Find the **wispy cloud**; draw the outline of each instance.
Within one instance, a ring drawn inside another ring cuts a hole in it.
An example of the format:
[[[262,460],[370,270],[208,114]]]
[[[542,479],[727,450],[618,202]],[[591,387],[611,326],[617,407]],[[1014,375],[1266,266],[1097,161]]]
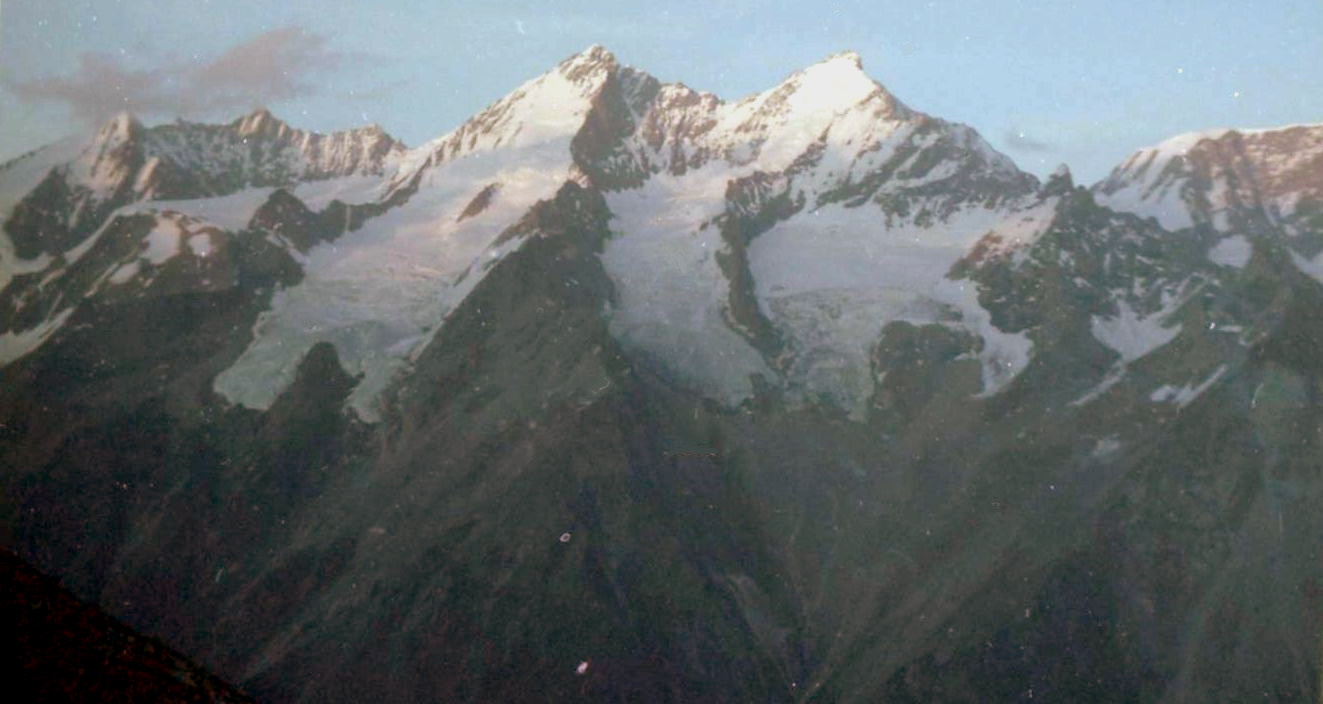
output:
[[[324,37],[294,26],[264,32],[227,50],[214,58],[198,57],[183,61],[165,61],[147,68],[130,68],[119,55],[89,52],[80,56],[78,69],[69,75],[6,81],[5,87],[20,99],[66,105],[74,117],[93,124],[123,110],[154,116],[201,116],[232,112],[307,96],[319,92],[313,78],[340,67],[345,56],[329,47]]]
[[[1008,149],[1019,152],[1034,153],[1051,153],[1057,150],[1056,146],[1048,142],[1037,139],[1027,135],[1025,131],[1013,127],[1005,131],[1002,140]]]

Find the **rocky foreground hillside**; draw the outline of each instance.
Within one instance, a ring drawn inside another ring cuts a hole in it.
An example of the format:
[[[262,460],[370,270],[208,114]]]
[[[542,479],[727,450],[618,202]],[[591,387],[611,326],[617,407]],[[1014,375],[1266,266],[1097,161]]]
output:
[[[96,702],[212,702],[237,704],[253,700],[211,675],[157,640],[142,636],[94,606],[79,601],[50,578],[41,574],[6,550],[0,554],[0,582],[3,586],[0,608],[10,652],[17,654],[7,663],[6,678],[25,701]]]

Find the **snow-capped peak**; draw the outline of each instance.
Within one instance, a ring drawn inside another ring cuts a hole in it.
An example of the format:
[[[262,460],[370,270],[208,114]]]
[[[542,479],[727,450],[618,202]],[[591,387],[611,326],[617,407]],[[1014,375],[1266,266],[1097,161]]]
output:
[[[737,163],[756,158],[760,169],[777,172],[787,167],[807,149],[827,138],[829,149],[853,155],[868,146],[879,144],[901,124],[917,116],[864,72],[859,54],[848,52],[835,55],[792,74],[775,87],[722,107],[716,116],[716,125],[710,136],[734,146],[729,151],[731,160]]]
[[[880,92],[883,88],[864,72],[861,58],[854,51],[834,55],[798,73],[798,88],[795,92],[796,101],[801,106],[834,104],[838,106],[853,105]]]
[[[557,70],[568,75],[584,71],[591,71],[598,68],[613,69],[618,66],[617,58],[608,50],[600,44],[593,44],[584,50],[564,60],[558,65]]]
[[[1179,156],[1184,156],[1193,148],[1203,141],[1220,139],[1233,130],[1226,128],[1218,128],[1181,134],[1167,139],[1154,146],[1140,150],[1141,154],[1151,154],[1159,158],[1171,158]]]
[[[1179,135],[1134,153],[1093,189],[1100,202],[1115,209],[1157,218],[1162,226],[1173,231],[1194,225],[1209,225],[1218,230],[1229,230],[1256,220],[1289,228],[1298,205],[1323,195],[1323,125],[1293,125],[1268,129],[1211,129]]]
[[[843,62],[851,64],[857,69],[863,71],[863,63],[860,54],[853,50],[846,50],[832,55],[828,57],[820,63],[824,64],[828,63]]]
[[[1323,130],[1323,122],[1313,124],[1298,124],[1265,128],[1215,128],[1180,134],[1166,139],[1155,145],[1138,150],[1130,159],[1152,155],[1161,158],[1169,158],[1186,155],[1205,141],[1217,141],[1233,134],[1242,138],[1254,138],[1289,132],[1295,130]]]
[[[757,96],[763,105],[780,107],[783,99],[786,112],[796,114],[813,112],[826,113],[840,113],[878,95],[887,95],[885,89],[865,73],[859,54],[849,51],[836,54],[793,74],[776,87]]]
[[[567,151],[570,139],[582,129],[596,97],[619,67],[614,56],[600,45],[594,45],[568,58],[546,73],[523,84],[467,121],[457,129],[411,151],[404,159],[392,189],[410,181],[418,172],[469,154],[501,148],[520,149],[563,142]]]
[[[73,165],[75,178],[92,189],[100,197],[106,197],[126,180],[137,166],[135,155],[138,149],[139,139],[144,130],[140,122],[126,110],[119,113],[101,127],[87,144]]]

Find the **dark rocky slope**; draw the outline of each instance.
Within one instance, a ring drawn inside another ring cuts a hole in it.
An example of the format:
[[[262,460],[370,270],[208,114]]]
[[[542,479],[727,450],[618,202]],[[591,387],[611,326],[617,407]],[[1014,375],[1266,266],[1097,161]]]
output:
[[[252,702],[251,698],[207,672],[156,639],[145,637],[93,606],[79,601],[55,580],[40,573],[11,552],[0,550],[0,622],[12,656],[4,670],[8,684],[28,702]]]

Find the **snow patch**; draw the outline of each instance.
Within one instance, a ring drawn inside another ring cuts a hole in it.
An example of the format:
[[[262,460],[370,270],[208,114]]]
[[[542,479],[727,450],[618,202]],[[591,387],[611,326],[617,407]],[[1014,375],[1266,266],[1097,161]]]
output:
[[[201,199],[148,201],[121,209],[123,214],[131,214],[136,212],[169,211],[180,213],[216,226],[221,229],[236,232],[246,229],[254,214],[269,198],[274,188],[250,188],[224,196]]]
[[[1130,213],[1143,218],[1154,218],[1163,229],[1175,231],[1194,226],[1194,222],[1188,206],[1183,199],[1182,190],[1185,183],[1183,179],[1165,180],[1155,184],[1146,179],[1130,178],[1122,187],[1109,193],[1097,191],[1093,194],[1098,204],[1116,211]],[[1160,170],[1161,166],[1155,165],[1150,168],[1150,174]]]
[[[1179,387],[1171,385],[1164,385],[1153,391],[1150,395],[1150,400],[1154,402],[1176,403],[1181,409],[1196,399],[1221,378],[1227,370],[1227,365],[1221,365],[1214,373],[1196,386],[1187,385]]]
[[[145,251],[142,255],[154,265],[162,264],[178,254],[180,249],[180,239],[186,232],[175,219],[166,217],[157,218],[156,226],[148,234],[144,240]]]
[[[140,264],[141,260],[136,258],[131,261],[120,266],[112,272],[108,278],[109,283],[116,285],[120,285],[127,282],[137,275],[140,270]]]
[[[193,234],[187,238],[187,244],[191,253],[196,257],[205,258],[213,252],[215,247],[210,233],[202,232],[203,233]]]
[[[983,339],[984,345],[978,356],[982,365],[983,397],[994,395],[1003,389],[1027,367],[1032,355],[1033,344],[1026,332],[1008,333],[993,325],[990,313],[978,303],[977,288],[973,281],[957,281],[944,281],[939,291],[946,291],[946,301],[961,311],[963,321],[966,327]]]
[[[74,138],[67,138],[14,159],[0,166],[0,223],[7,222],[16,206],[44,179],[51,170],[74,159],[85,145],[84,141]],[[0,227],[0,290],[4,289],[15,276],[44,270],[50,265],[51,257],[45,253],[31,260],[20,260],[15,253],[12,241],[2,227]]]
[[[0,165],[0,221],[6,221],[12,213],[13,208],[39,184],[53,168],[67,163],[74,159],[86,145],[85,141],[75,137],[61,140],[26,154]]]
[[[1317,281],[1323,284],[1323,253],[1321,253],[1313,259],[1307,259],[1293,250],[1290,251],[1292,260],[1299,270]]]
[[[980,242],[989,257],[1003,256],[1007,253],[1014,253],[1016,264],[1026,256],[1030,247],[1047,231],[1055,219],[1056,211],[1060,201],[1060,197],[1051,197],[1023,211],[1015,213],[998,222]]]
[[[1068,403],[1069,406],[1076,407],[1087,404],[1101,397],[1124,378],[1127,367],[1123,362],[1112,367],[1100,383],[1078,398]]]
[[[27,330],[16,332],[11,331],[0,335],[0,367],[7,365],[25,356],[39,347],[65,323],[74,311],[74,308],[68,308],[34,327]]]
[[[23,260],[16,257],[13,252],[11,242],[0,233],[0,291],[7,287],[15,276],[43,271],[49,267],[54,258],[44,253],[33,259]]]
[[[1244,268],[1250,259],[1252,252],[1252,246],[1249,240],[1240,234],[1222,239],[1208,251],[1208,259],[1214,263],[1223,266],[1239,269]]]
[[[340,178],[303,182],[292,188],[292,194],[314,212],[322,211],[333,201],[338,200],[344,204],[355,205],[376,201],[385,195],[386,181],[381,175],[354,175]]]
[[[1091,323],[1092,334],[1097,340],[1119,354],[1124,365],[1145,356],[1173,340],[1181,331],[1181,324],[1169,328],[1164,325],[1166,318],[1176,311],[1180,304],[1165,307],[1154,314],[1143,316],[1134,311],[1125,301],[1117,300],[1119,314],[1113,317],[1092,316]]]
[[[1067,405],[1078,407],[1098,399],[1124,379],[1131,363],[1144,357],[1175,339],[1183,329],[1181,323],[1169,328],[1165,326],[1166,319],[1173,315],[1194,293],[1183,289],[1175,294],[1163,294],[1163,306],[1157,311],[1148,315],[1140,315],[1123,300],[1117,299],[1118,315],[1111,317],[1091,316],[1091,328],[1093,336],[1100,342],[1117,353],[1120,357],[1098,384],[1080,397],[1072,401]],[[1140,284],[1137,280],[1134,285],[1137,292]]]
[[[1090,456],[1095,459],[1104,459],[1115,454],[1122,448],[1122,444],[1116,436],[1108,436],[1097,440]]]

